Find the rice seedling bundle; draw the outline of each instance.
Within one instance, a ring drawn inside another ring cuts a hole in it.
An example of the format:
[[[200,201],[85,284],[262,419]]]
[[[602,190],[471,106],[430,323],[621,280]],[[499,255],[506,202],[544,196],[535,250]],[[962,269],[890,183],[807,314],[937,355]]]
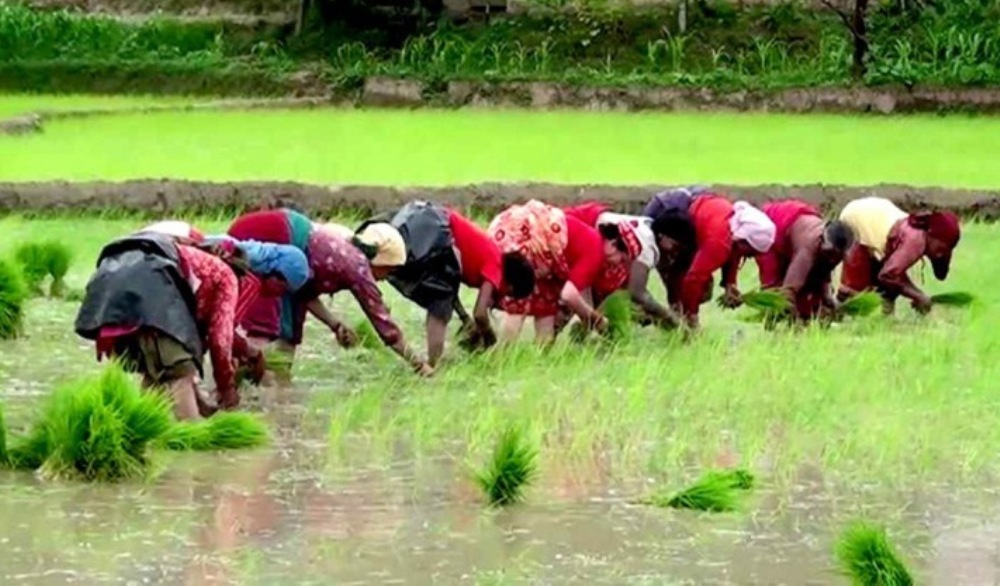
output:
[[[266,369],[282,375],[287,375],[291,373],[293,362],[293,357],[289,352],[271,349],[265,349],[264,356]]]
[[[491,506],[500,507],[508,506],[523,500],[525,487],[533,481],[537,473],[537,450],[526,441],[520,428],[508,427],[499,438],[491,458],[484,469],[476,475],[476,480],[486,496],[488,502]]]
[[[16,264],[0,259],[0,340],[16,338],[22,332],[25,314],[24,305],[28,296],[28,291],[19,268]]]
[[[62,295],[65,289],[64,279],[70,267],[72,259],[72,251],[69,246],[59,241],[50,240],[48,241],[23,243],[15,250],[15,258],[21,265],[28,286],[33,294],[41,294],[41,284],[47,277],[51,277],[50,296],[57,297]]]
[[[742,295],[743,304],[751,308],[764,312],[779,313],[791,311],[793,305],[786,295],[779,291],[771,290],[762,290],[749,292]]]
[[[940,305],[956,307],[965,307],[970,305],[974,302],[975,298],[971,293],[965,292],[951,292],[935,295],[930,298],[933,305]]]
[[[735,470],[715,471],[707,473],[691,486],[674,493],[658,493],[642,499],[640,503],[656,506],[712,512],[727,512],[735,510],[739,504],[739,492],[751,489],[755,480],[753,474],[746,470],[739,469]]]
[[[838,307],[841,314],[850,317],[863,317],[868,316],[877,311],[882,307],[882,298],[878,293],[871,291],[867,291],[856,295],[847,300]]]
[[[602,304],[601,309],[608,322],[608,328],[606,334],[607,339],[613,343],[618,343],[626,341],[631,337],[633,325],[633,311],[632,304],[629,294],[623,291],[618,291],[609,296]]]
[[[460,347],[469,352],[475,352],[489,349],[497,343],[497,339],[495,333],[491,330],[483,330],[477,327],[475,323],[471,322],[467,326],[463,324],[458,333],[458,343]]]
[[[884,529],[863,522],[851,525],[842,536],[836,548],[836,557],[843,574],[849,578],[854,586],[912,586],[913,578],[889,542]]]
[[[167,449],[178,451],[213,451],[254,448],[265,445],[268,440],[268,431],[264,422],[252,414],[236,412],[220,412],[207,419],[199,421],[184,421],[175,423],[162,438],[161,445]]]
[[[59,478],[77,478],[100,481],[113,481],[140,478],[148,473],[152,465],[148,450],[151,443],[167,432],[173,424],[170,401],[160,393],[143,392],[118,363],[113,363],[98,376],[65,386],[56,391],[36,424],[28,444],[37,442],[38,450],[27,453],[36,459],[42,455],[41,449],[48,450],[41,463],[41,471],[45,476]]]
[[[381,349],[383,346],[381,339],[371,322],[365,319],[358,322],[354,330],[355,334],[357,335],[358,345],[363,348],[374,350]]]

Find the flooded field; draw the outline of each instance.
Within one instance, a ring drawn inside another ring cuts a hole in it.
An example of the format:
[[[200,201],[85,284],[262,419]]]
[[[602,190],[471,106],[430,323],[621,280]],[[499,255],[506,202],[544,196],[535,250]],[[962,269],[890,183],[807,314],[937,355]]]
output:
[[[924,282],[930,291],[968,290],[978,294],[983,304],[968,311],[943,310],[922,321],[903,305],[896,320],[857,321],[826,331],[766,333],[712,306],[702,335],[687,346],[652,330],[613,352],[561,343],[546,354],[526,347],[474,358],[450,346],[446,364],[432,381],[416,380],[389,351],[342,349],[312,322],[291,389],[246,390],[244,408],[265,413],[275,439],[269,448],[246,453],[162,455],[162,472],[148,483],[109,486],[44,482],[28,474],[0,472],[0,524],[0,579],[3,583],[340,584],[847,584],[834,570],[832,547],[845,523],[860,517],[884,523],[906,560],[926,584],[993,584],[1000,581],[1000,516],[996,489],[998,426],[995,381],[999,379],[995,281],[1000,278],[1000,242],[992,226],[972,225],[957,252],[949,283]],[[60,381],[97,370],[92,348],[73,334],[74,303],[39,298],[30,307],[26,338],[0,344],[0,393],[11,431],[18,435],[43,397]],[[483,461],[497,432],[508,422],[523,424],[540,447],[539,478],[523,504],[497,513],[486,508],[470,473]],[[760,483],[739,512],[714,515],[649,508],[632,503],[657,486],[680,487],[706,468],[735,463],[755,471]],[[68,286],[82,289],[101,244],[142,224],[135,220],[29,220],[0,219],[0,256],[20,240],[45,235],[72,242],[76,255]],[[390,306],[416,341],[422,335],[421,314],[387,288]],[[340,294],[330,304],[355,324],[361,315],[351,297]],[[210,232],[225,223],[206,219],[197,223]],[[755,282],[748,266],[745,289]]]

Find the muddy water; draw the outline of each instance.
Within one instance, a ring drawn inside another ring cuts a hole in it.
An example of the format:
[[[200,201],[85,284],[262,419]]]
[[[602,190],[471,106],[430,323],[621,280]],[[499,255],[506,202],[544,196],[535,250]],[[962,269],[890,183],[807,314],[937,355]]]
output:
[[[928,584],[992,584],[1000,582],[1000,523],[991,492],[959,493],[933,488],[886,494],[864,487],[831,493],[819,471],[804,467],[790,490],[763,485],[742,513],[714,516],[649,509],[628,504],[642,489],[642,480],[623,481],[595,471],[549,470],[524,506],[501,512],[484,511],[461,463],[446,458],[413,460],[402,448],[397,457],[366,458],[363,446],[348,446],[337,455],[327,449],[326,434],[329,418],[310,396],[341,392],[344,368],[320,362],[321,345],[314,341],[304,349],[298,389],[252,395],[247,402],[267,415],[276,431],[274,445],[258,452],[216,455],[162,455],[160,476],[147,484],[114,486],[42,483],[29,474],[0,472],[0,583],[8,584],[313,584],[505,584],[843,584],[832,566],[832,540],[864,501],[866,516],[889,519],[898,544]],[[0,389],[11,427],[17,432],[40,397],[68,375],[93,370],[92,349],[65,331],[74,307],[64,303],[37,300],[31,307],[31,337],[0,346]]]

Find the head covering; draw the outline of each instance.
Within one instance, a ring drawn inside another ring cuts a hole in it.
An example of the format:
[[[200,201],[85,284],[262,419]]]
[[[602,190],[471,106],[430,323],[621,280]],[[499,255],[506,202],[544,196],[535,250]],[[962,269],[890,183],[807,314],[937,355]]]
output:
[[[543,278],[551,274],[557,274],[566,271],[564,252],[568,244],[567,217],[562,209],[544,203],[538,200],[530,200],[523,204],[510,206],[493,219],[488,228],[488,234],[504,254],[516,252],[522,255],[533,267],[537,278]]]
[[[245,254],[250,271],[260,276],[279,274],[292,291],[296,291],[302,287],[309,278],[310,274],[308,259],[303,252],[293,245],[267,243],[250,240],[240,241],[224,235],[205,237],[205,244],[216,244],[228,250],[237,247]]]
[[[708,191],[708,187],[697,185],[692,186],[680,187],[660,192],[654,195],[644,208],[642,215],[655,219],[668,210],[679,207],[683,207],[685,209],[690,206],[692,198]]]
[[[910,222],[917,227],[924,229],[929,237],[942,242],[947,247],[947,251],[936,255],[929,255],[933,271],[937,280],[944,280],[949,272],[952,252],[959,242],[961,234],[959,218],[954,213],[947,211],[937,211],[931,213],[911,216]]]
[[[344,225],[332,222],[321,224],[314,224],[314,227],[327,233],[332,234],[350,241],[354,235],[354,230]]]
[[[633,220],[620,220],[617,225],[620,236],[626,247],[626,252],[629,258],[633,260],[639,256],[643,248],[637,231],[638,223]]]
[[[774,243],[776,232],[775,224],[766,214],[745,201],[737,201],[733,207],[733,213],[730,219],[730,224],[733,240],[746,240],[753,249],[760,253],[767,252]]]
[[[407,257],[406,246],[402,236],[397,229],[385,222],[376,222],[367,225],[359,232],[354,235],[360,242],[375,249],[376,253],[370,262],[372,266],[381,267],[396,267],[404,265]]]

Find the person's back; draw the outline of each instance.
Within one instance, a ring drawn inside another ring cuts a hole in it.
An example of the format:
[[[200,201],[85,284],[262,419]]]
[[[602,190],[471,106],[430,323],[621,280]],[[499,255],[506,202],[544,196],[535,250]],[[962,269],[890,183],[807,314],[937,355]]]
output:
[[[858,243],[872,250],[876,258],[880,259],[884,256],[890,233],[897,222],[909,215],[888,199],[877,197],[867,197],[851,201],[841,211],[840,220],[850,226],[854,233]]]

